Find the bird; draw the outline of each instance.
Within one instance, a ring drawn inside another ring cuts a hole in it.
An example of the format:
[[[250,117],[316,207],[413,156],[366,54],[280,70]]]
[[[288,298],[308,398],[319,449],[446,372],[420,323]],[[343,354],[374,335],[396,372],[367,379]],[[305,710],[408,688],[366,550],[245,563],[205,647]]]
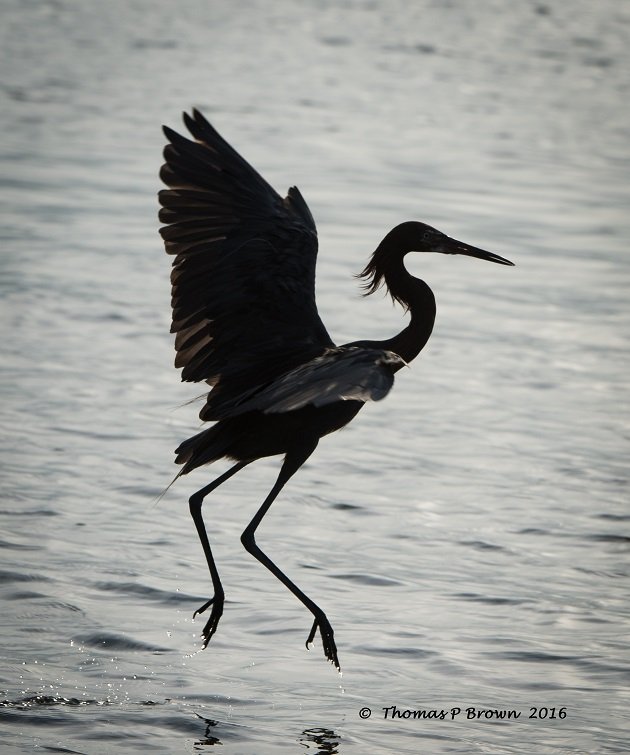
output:
[[[430,286],[407,271],[403,263],[406,254],[430,252],[468,256],[504,265],[514,264],[503,257],[459,241],[420,221],[406,221],[394,227],[380,242],[360,274],[366,296],[383,287],[410,317],[403,331],[386,340],[361,340],[336,346],[318,314],[315,296],[315,278],[318,241],[315,221],[300,191],[293,185],[283,198],[215,129],[197,108],[182,117],[192,140],[163,125],[167,142],[160,177],[167,188],[159,191],[161,234],[167,254],[172,255],[172,331],[175,335],[175,366],[181,369],[181,381],[204,382],[210,387],[198,417],[211,424],[181,443],[175,452],[180,476],[224,458],[234,465],[189,498],[189,509],[201,543],[212,582],[213,596],[196,610],[193,617],[211,611],[201,635],[205,649],[215,633],[224,610],[225,595],[201,511],[205,497],[252,462],[265,457],[284,456],[277,480],[240,537],[244,548],[263,565],[308,609],[314,620],[305,645],[309,649],[319,631],[325,658],[341,671],[333,629],[324,611],[274,563],[256,542],[256,530],[283,487],[313,453],[321,438],[346,426],[368,402],[382,400],[392,388],[395,374],[418,355],[432,334],[437,305]]]

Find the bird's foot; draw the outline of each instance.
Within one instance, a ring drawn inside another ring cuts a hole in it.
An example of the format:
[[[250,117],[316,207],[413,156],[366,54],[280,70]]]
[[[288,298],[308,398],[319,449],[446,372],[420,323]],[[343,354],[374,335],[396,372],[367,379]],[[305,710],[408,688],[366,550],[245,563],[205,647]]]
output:
[[[218,624],[223,612],[224,600],[223,596],[216,595],[194,612],[193,620],[200,614],[205,612],[208,608],[212,608],[210,616],[203,629],[202,634],[203,643],[202,648],[206,648],[211,638],[216,631]]]
[[[338,658],[336,645],[334,639],[334,632],[326,616],[324,614],[315,618],[314,622],[306,642],[306,648],[310,650],[309,646],[313,641],[318,628],[321,636],[324,653],[327,659],[332,662],[338,671],[341,672],[340,666]]]

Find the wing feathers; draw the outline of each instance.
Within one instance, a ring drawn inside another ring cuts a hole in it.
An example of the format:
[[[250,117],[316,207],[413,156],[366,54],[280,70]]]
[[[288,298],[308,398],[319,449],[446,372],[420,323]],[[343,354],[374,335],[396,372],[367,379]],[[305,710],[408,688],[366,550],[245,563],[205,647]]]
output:
[[[211,417],[242,394],[319,355],[333,344],[318,314],[315,299],[316,230],[313,218],[300,192],[293,186],[284,199],[225,141],[197,110],[183,117],[194,142],[164,126],[164,132],[169,142],[164,151],[165,163],[159,174],[168,188],[159,192],[161,232],[167,253],[174,256],[171,280],[173,315],[171,331],[175,333],[176,365],[182,368],[182,380],[205,381],[214,386],[203,413]]]
[[[297,410],[310,404],[319,407],[342,400],[377,401],[385,397],[393,385],[395,371],[406,363],[396,354],[389,351],[359,347],[336,347],[327,350],[324,354],[288,372],[264,386],[255,389],[224,406],[223,411],[215,415],[218,419],[251,411],[261,411],[265,413],[282,413]]]

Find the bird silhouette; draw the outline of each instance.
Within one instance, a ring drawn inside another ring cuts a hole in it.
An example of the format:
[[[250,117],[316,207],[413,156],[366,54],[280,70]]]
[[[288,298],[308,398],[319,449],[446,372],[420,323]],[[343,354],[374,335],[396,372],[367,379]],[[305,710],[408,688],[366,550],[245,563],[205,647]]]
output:
[[[287,577],[254,540],[258,525],[285,484],[315,450],[320,438],[348,424],[367,401],[381,400],[392,387],[395,373],[419,354],[432,333],[436,311],[435,298],[427,283],[408,274],[402,261],[410,251],[465,255],[505,265],[513,263],[495,254],[464,244],[423,223],[403,222],[383,237],[361,274],[367,295],[382,287],[411,315],[407,327],[387,341],[364,340],[336,346],[318,314],[315,298],[315,273],[318,244],[315,222],[298,188],[292,187],[283,199],[212,127],[198,110],[183,116],[194,142],[164,126],[167,143],[160,178],[169,188],[159,192],[161,232],[167,253],[175,256],[172,273],[172,331],[175,335],[176,367],[182,368],[182,381],[204,381],[211,386],[199,418],[215,423],[182,443],[176,450],[176,463],[183,466],[177,477],[225,457],[237,463],[190,497],[189,506],[211,574],[214,593],[193,615],[211,611],[202,633],[204,649],[215,632],[224,609],[224,593],[202,517],[202,502],[207,495],[254,460],[275,455],[285,455],[277,480],[241,537],[242,545],[292,592],[314,616],[306,644],[308,649],[319,629],[326,658],[340,669],[333,630],[324,611]]]

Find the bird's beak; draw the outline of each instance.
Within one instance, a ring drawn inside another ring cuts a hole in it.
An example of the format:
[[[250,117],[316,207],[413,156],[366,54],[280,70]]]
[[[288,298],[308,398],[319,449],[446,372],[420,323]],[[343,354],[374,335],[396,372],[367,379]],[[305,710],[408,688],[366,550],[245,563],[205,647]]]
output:
[[[447,254],[456,254],[474,257],[504,265],[514,266],[514,263],[498,255],[469,245],[447,236],[436,251]]]

